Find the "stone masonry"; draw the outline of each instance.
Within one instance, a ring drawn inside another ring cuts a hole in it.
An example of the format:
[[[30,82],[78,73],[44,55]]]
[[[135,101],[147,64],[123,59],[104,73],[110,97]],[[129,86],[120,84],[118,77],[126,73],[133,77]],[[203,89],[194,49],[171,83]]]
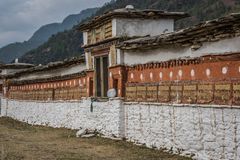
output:
[[[240,112],[239,108],[230,108],[229,106],[191,105],[177,105],[150,103],[124,102],[120,99],[112,99],[108,101],[100,102],[93,102],[91,112],[91,99],[83,99],[80,101],[71,101],[65,102],[61,101],[53,102],[45,102],[23,101],[1,99],[1,116],[6,116],[35,125],[44,125],[57,128],[62,127],[73,129],[79,129],[84,128],[96,130],[106,136],[111,137],[124,137],[129,141],[139,144],[143,144],[151,148],[165,149],[174,153],[191,156],[195,159],[206,160],[211,159],[215,160],[234,159],[240,159]]]

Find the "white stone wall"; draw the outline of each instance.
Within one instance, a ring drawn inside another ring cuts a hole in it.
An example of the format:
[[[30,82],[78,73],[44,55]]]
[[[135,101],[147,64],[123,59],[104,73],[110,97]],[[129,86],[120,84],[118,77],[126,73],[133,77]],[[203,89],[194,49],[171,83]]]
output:
[[[1,94],[0,101],[1,99],[0,108],[0,117],[8,115],[7,114],[7,107],[8,103],[7,99],[1,97],[3,96]]]
[[[125,137],[130,141],[140,144],[144,144],[148,147],[153,148],[159,148],[189,156],[194,155],[193,159],[206,160],[227,160],[231,159],[235,160],[240,159],[240,108],[230,108],[230,106],[202,106],[172,105],[148,103],[133,103],[127,102],[123,103],[120,99],[113,99],[106,102],[93,102],[93,112],[90,112],[91,103],[90,99],[83,99],[82,101],[62,102],[45,102],[17,101],[1,99],[1,116],[6,116],[35,125],[45,125],[58,128],[63,127],[71,129],[79,129],[81,128],[96,129],[101,133],[107,136]]]
[[[130,141],[138,143],[145,144],[149,147],[166,148],[167,150],[171,150],[175,153],[181,153],[184,155],[188,155],[195,154],[194,158],[202,160],[228,160],[232,159],[236,160],[240,158],[240,109],[222,108],[191,107],[177,106],[163,106],[151,104],[151,105],[142,103],[142,104],[135,103],[135,104],[127,103],[129,104],[125,104],[126,118],[125,131],[125,135]]]
[[[128,65],[139,64],[143,64],[151,62],[156,62],[167,61],[171,59],[186,58],[191,58],[203,56],[208,55],[217,55],[221,54],[238,53],[240,52],[240,44],[239,46],[240,37],[234,37],[236,38],[231,38],[215,42],[211,42],[203,43],[203,46],[197,50],[193,50],[192,51],[190,47],[162,47],[157,49],[143,50],[125,50],[124,53],[124,63]]]
[[[68,67],[56,69],[50,70],[46,72],[47,71],[42,71],[34,73],[31,73],[27,75],[20,76],[17,80],[29,80],[38,79],[39,77],[44,78],[49,78],[57,76],[64,76],[66,75],[78,73],[82,71],[86,70],[86,65],[85,63],[81,63],[83,64],[73,65]]]
[[[83,32],[83,40],[84,40],[83,44],[86,45],[87,45],[88,41],[88,32]]]
[[[2,99],[1,108],[1,115],[10,117],[20,121],[26,122],[30,124],[37,125],[45,125],[57,128],[62,127],[72,129],[82,129],[80,128],[97,130],[101,133],[107,136],[120,136],[119,129],[120,118],[119,114],[121,110],[119,105],[121,104],[119,100],[111,100],[107,102],[93,102],[93,112],[90,111],[91,101],[90,99],[83,99],[82,101],[74,102],[44,102],[18,101]]]
[[[113,36],[119,36],[117,37],[126,36],[144,36],[148,35],[152,36],[159,35],[163,33],[167,33],[175,31],[174,30],[174,19],[132,19],[118,18],[112,20],[113,32]]]
[[[11,74],[21,71],[25,70],[27,68],[23,69],[3,69],[0,74],[3,75]]]

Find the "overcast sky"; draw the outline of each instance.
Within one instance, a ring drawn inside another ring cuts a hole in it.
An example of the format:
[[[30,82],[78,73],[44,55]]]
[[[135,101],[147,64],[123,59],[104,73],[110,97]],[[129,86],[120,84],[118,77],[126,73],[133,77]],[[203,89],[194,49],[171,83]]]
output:
[[[80,13],[79,12],[84,9],[93,7],[102,6],[105,2],[109,2],[111,0],[0,0],[0,47],[13,42],[21,42],[29,39],[36,30],[43,25],[50,23],[57,22],[61,22],[64,18],[70,14]]]

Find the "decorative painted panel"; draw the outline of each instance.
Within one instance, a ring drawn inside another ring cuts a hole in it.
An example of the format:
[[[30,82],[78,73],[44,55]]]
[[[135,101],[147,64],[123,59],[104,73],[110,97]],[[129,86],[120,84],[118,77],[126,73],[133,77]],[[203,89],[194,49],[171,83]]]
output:
[[[233,104],[236,105],[240,105],[240,83],[233,83]]]
[[[110,54],[111,64],[109,65],[113,66],[116,65],[116,50],[115,45],[112,45],[110,48]]]
[[[182,103],[189,103],[191,104],[196,103],[197,99],[197,85],[195,84],[184,84],[183,87],[183,92]]]
[[[145,86],[137,86],[137,101],[143,102],[141,101],[146,101],[146,91],[147,87]]]
[[[103,25],[93,29],[89,31],[88,32],[88,44],[93,44],[112,37],[112,21],[109,21],[107,22]]]
[[[158,88],[158,101],[164,103],[165,102],[169,102],[170,100],[170,87],[167,83],[166,85],[160,85]]]
[[[231,103],[231,84],[215,84],[214,99],[214,103],[217,104],[226,104]]]
[[[172,85],[170,88],[171,92],[170,90],[170,96],[171,102],[177,103],[181,103],[182,97],[183,86],[181,85]]]
[[[198,87],[198,91],[197,102],[201,104],[212,103],[213,101],[213,84],[199,84]]]
[[[136,96],[137,90],[136,86],[127,86],[126,89],[126,101],[136,101]]]
[[[38,88],[35,86],[38,86],[37,84],[33,84],[28,86],[18,86],[12,87],[10,88],[8,97],[11,99],[28,100],[45,100],[43,101],[52,100],[79,100],[83,97],[86,97],[87,95],[86,85],[81,84],[85,80],[80,78],[80,79],[62,81],[60,82],[39,84],[40,88],[38,89],[31,89],[34,88]]]
[[[146,95],[146,101],[151,102],[157,102],[158,98],[158,86],[147,86]]]

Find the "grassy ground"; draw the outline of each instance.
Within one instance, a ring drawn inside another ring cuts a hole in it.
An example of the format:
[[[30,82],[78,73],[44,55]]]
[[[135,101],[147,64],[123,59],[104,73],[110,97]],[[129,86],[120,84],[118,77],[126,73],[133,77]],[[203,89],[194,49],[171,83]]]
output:
[[[57,159],[66,159],[72,160],[76,159],[83,160],[187,160],[188,158],[181,157],[176,155],[171,155],[167,153],[133,145],[133,144],[122,141],[114,141],[98,137],[84,139],[82,138],[76,138],[75,135],[76,131],[69,130],[65,129],[56,129],[45,127],[33,126],[23,123],[7,118],[0,118],[0,159],[3,160],[8,159],[12,160],[21,159],[29,159],[33,160],[42,159],[46,160],[48,159],[52,160]]]

